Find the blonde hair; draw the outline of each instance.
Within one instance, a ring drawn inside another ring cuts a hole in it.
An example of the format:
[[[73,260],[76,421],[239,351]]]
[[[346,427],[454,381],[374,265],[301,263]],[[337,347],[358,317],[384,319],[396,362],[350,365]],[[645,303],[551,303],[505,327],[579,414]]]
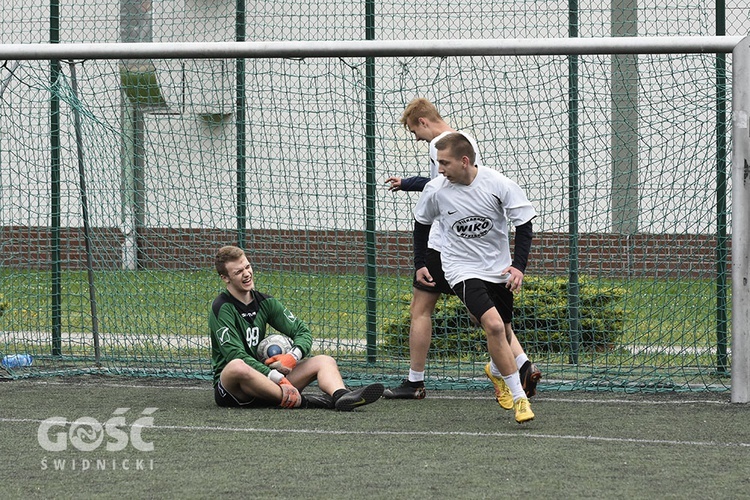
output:
[[[403,126],[408,129],[410,124],[415,124],[419,118],[424,118],[431,121],[443,121],[442,117],[433,103],[424,98],[416,98],[411,101],[403,111],[400,121]]]

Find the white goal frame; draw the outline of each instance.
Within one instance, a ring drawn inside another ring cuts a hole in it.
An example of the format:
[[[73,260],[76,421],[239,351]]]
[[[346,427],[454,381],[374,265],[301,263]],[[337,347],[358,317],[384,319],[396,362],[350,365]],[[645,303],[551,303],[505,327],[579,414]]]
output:
[[[31,60],[212,58],[274,58],[444,56],[598,55],[625,54],[732,54],[733,87],[732,92],[732,252],[732,341],[731,400],[737,403],[750,403],[750,37],[712,36],[689,36],[685,37],[636,37],[533,39],[428,40],[235,42],[173,43],[0,44],[0,61]]]
[[[731,402],[750,403],[750,87],[750,37],[745,37],[734,48],[732,52],[733,75],[732,102],[733,117],[732,122],[732,194],[733,198],[732,219],[732,357]]]

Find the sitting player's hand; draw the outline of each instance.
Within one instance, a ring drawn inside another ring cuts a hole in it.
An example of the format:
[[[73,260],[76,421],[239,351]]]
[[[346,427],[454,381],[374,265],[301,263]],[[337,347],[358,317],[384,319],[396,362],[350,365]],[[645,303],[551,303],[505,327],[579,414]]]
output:
[[[291,354],[287,353],[273,356],[266,360],[264,363],[272,369],[275,369],[285,375],[290,373],[296,365],[297,361],[295,357]]]
[[[297,388],[291,384],[288,379],[284,378],[280,381],[279,386],[282,391],[282,396],[280,404],[281,407],[289,409],[299,407],[301,403],[301,396]]]

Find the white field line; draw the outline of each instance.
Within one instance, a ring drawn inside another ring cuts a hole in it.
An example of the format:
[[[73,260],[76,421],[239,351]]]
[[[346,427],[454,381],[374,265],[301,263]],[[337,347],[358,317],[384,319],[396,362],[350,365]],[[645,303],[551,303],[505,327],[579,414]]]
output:
[[[692,347],[676,345],[665,346],[657,345],[624,345],[620,347],[635,355],[640,354],[684,355],[686,354],[691,356],[708,355],[715,355],[718,350],[714,347]],[[731,356],[731,348],[727,347],[727,354]]]
[[[636,444],[705,447],[750,448],[750,443],[736,442],[665,440],[659,439],[643,439],[586,435],[569,435],[547,434],[527,432],[519,433],[491,432],[445,431],[381,431],[367,430],[357,431],[313,429],[276,428],[244,427],[202,426],[148,425],[149,429],[173,431],[184,431],[189,433],[202,432],[218,432],[282,434],[333,435],[366,435],[420,437],[470,437],[493,438],[528,438],[554,440],[560,441],[567,440],[613,443],[631,443]],[[0,423],[27,423],[40,424],[46,421],[41,419],[0,418]],[[64,419],[54,422],[58,425],[69,425],[75,423]],[[124,427],[134,427],[132,424]]]

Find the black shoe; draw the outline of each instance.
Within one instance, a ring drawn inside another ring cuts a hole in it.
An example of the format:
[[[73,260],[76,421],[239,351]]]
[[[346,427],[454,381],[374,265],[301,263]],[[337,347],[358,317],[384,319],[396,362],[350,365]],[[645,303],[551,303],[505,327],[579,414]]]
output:
[[[305,408],[326,409],[332,409],[335,407],[333,397],[325,393],[304,393],[303,396],[306,403]]]
[[[353,390],[343,395],[337,400],[335,402],[335,409],[341,411],[351,411],[358,407],[372,403],[378,400],[382,396],[384,389],[384,385],[377,383]]]
[[[422,399],[426,397],[426,392],[424,382],[411,382],[406,379],[397,387],[385,389],[383,397],[387,399]]]
[[[535,363],[528,361],[521,367],[520,374],[521,383],[525,393],[529,398],[537,394],[536,387],[538,382],[542,377],[542,373]]]

